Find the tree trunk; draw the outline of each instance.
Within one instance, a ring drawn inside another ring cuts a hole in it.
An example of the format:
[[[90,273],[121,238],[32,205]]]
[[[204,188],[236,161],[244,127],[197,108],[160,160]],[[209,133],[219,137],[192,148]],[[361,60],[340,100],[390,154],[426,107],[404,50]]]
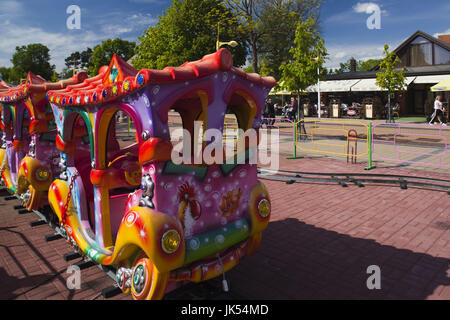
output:
[[[258,55],[257,42],[255,37],[253,35],[251,38],[251,45],[252,57],[252,61],[253,69],[255,73],[259,73],[258,60]]]

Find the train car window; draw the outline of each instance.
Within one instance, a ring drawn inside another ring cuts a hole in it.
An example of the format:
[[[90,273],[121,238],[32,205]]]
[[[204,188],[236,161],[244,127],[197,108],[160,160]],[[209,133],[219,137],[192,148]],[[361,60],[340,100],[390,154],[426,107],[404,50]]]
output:
[[[202,103],[199,97],[195,96],[191,96],[177,101],[169,112],[169,127],[171,140],[174,145],[174,150],[177,151],[182,159],[182,164],[193,164],[196,159],[200,159],[199,154],[203,151],[205,144],[203,140],[205,123],[204,121],[205,115],[203,112]],[[197,155],[193,154],[197,151]]]
[[[81,137],[81,141],[85,144],[87,145],[90,144],[90,140],[88,135],[85,135]]]
[[[55,133],[43,133],[39,135],[39,140],[41,141],[52,142],[56,142],[56,137]]]
[[[237,143],[239,136],[239,125],[237,117],[235,113],[228,107],[225,117],[224,121],[223,136],[223,143],[228,152],[233,152],[233,156],[237,149]]]
[[[251,146],[253,147],[257,146],[257,134],[248,130],[252,128],[253,119],[256,115],[256,104],[252,101],[238,94],[233,94],[227,107],[227,111],[224,120],[224,129],[223,134],[227,160],[228,158],[236,157],[237,153],[242,153]]]

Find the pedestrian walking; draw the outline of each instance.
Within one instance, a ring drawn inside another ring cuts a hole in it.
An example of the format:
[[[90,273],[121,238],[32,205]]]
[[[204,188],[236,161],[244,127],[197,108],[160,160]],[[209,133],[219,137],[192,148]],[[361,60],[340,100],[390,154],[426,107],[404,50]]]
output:
[[[446,120],[444,114],[445,109],[443,107],[441,100],[441,96],[437,96],[435,101],[434,104],[434,111],[431,117],[431,119],[429,123],[431,126],[437,120],[439,121],[442,126],[446,126]]]

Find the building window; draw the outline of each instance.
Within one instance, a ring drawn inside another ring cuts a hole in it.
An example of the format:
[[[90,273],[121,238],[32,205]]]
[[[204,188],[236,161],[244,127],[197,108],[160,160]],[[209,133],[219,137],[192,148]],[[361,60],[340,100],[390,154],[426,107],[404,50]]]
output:
[[[435,57],[435,64],[437,65],[441,65],[450,64],[450,51],[447,50],[437,45],[435,45],[435,53],[434,51]]]
[[[432,49],[432,43],[422,37],[418,37],[411,43],[410,50],[410,65],[414,67],[415,66],[427,66],[433,64]]]

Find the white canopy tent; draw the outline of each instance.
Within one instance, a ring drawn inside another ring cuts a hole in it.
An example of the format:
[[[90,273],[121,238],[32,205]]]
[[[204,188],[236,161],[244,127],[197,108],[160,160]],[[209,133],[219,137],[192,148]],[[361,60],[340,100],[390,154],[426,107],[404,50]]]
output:
[[[385,89],[381,89],[380,87],[376,85],[376,80],[377,79],[374,78],[370,79],[363,79],[361,80],[353,86],[351,87],[351,91],[354,92],[361,92],[380,91],[386,91]],[[406,87],[410,85],[416,78],[417,77],[406,77]]]
[[[415,84],[436,84],[448,79],[450,76],[450,75],[433,75],[429,76],[418,76],[414,81]]]
[[[361,81],[357,79],[355,80],[339,80],[321,81],[320,84],[320,91],[325,93],[334,92],[349,92],[352,86],[358,82]],[[306,92],[317,92],[318,88],[318,84],[311,86],[306,89]]]

